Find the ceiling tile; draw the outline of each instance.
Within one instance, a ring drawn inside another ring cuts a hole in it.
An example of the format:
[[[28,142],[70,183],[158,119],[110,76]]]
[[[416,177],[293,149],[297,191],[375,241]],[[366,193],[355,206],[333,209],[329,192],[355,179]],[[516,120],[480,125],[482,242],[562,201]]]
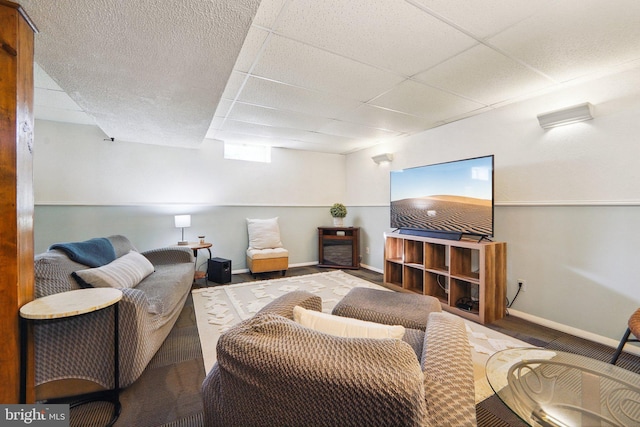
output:
[[[237,133],[221,130],[215,132],[215,139],[225,142],[235,143],[240,144],[255,144],[272,146],[276,146],[278,141],[272,138],[259,136],[241,133]]]
[[[316,130],[328,123],[331,119],[308,115],[301,113],[241,103],[236,102],[228,117],[230,119],[243,122],[295,129],[308,130]]]
[[[379,128],[402,133],[412,133],[433,127],[437,124],[430,120],[396,112],[365,104],[354,110],[348,113],[344,114],[343,118],[348,121]]]
[[[314,140],[316,137],[309,136],[312,132],[303,130],[272,126],[253,123],[250,123],[227,119],[224,124],[222,130],[229,132],[253,135],[263,137],[274,138],[306,140]]]
[[[402,81],[401,77],[313,47],[278,36],[273,36],[254,70],[254,74],[281,82],[309,89],[321,91],[364,102]]]
[[[300,135],[297,139],[307,142],[311,143],[320,144],[347,144],[355,141],[355,138],[348,138],[336,135],[332,135],[318,132],[307,132]]]
[[[423,5],[434,13],[479,38],[483,39],[500,32],[526,18],[554,4],[553,0],[484,0],[480,1],[458,0],[413,0],[418,4]]]
[[[258,144],[286,148],[333,153],[347,153],[357,149],[364,148],[363,144],[356,140],[350,140],[338,138],[323,139],[319,142],[313,142],[312,137],[307,140],[287,138],[282,136],[277,136],[269,137],[226,131],[218,131],[214,138],[226,142],[242,144]],[[213,137],[208,138],[213,139]]]
[[[266,31],[253,26],[250,29],[244,42],[242,48],[234,66],[234,71],[249,72],[261,49],[269,33]]]
[[[214,118],[219,117],[223,118],[227,115],[230,110],[232,103],[232,101],[227,99],[221,99],[215,112]]]
[[[225,117],[217,116],[215,116],[212,121],[210,127],[210,129],[214,129],[214,130],[218,129],[222,129],[225,119]]]
[[[260,5],[257,12],[252,25],[256,25],[268,28],[272,28],[283,6],[286,2],[286,0],[261,0]]]
[[[259,78],[250,77],[237,100],[244,102],[286,110],[295,111],[311,115],[330,118],[338,117],[343,113],[358,107],[361,103],[357,101],[346,99],[339,96],[304,89]]]
[[[595,73],[604,68],[640,58],[640,0],[618,0],[612,2],[597,0],[565,0],[553,3],[554,7],[548,9],[521,22],[489,40],[489,42],[560,82],[580,77],[588,73]]]
[[[475,110],[483,107],[483,105],[411,80],[407,80],[370,103],[374,105],[402,112],[424,118],[432,123],[444,120],[449,116],[462,114],[466,112]]]
[[[276,29],[278,33],[314,46],[387,70],[391,70],[404,76],[410,76],[442,61],[474,45],[476,41],[458,30],[449,26],[405,1],[335,0],[310,1],[306,0],[293,0],[286,7]]]
[[[398,136],[400,132],[388,131],[390,130],[379,129],[355,123],[352,123],[340,120],[331,120],[330,122],[319,129],[322,133],[341,136],[349,138],[362,139],[383,139]]]
[[[233,71],[227,83],[222,96],[223,99],[234,100],[239,91],[242,89],[244,82],[247,77],[247,74]]]
[[[519,63],[483,45],[479,45],[429,70],[415,76],[416,79],[476,101],[483,104],[489,105],[536,91],[554,83],[539,74]]]

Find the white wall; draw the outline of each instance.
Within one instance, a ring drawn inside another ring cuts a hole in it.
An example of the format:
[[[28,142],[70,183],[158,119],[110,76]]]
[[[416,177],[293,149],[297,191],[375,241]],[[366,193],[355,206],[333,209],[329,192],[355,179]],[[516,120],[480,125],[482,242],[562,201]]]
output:
[[[207,140],[197,149],[177,148],[104,140],[105,136],[97,126],[65,124],[47,121],[36,121],[34,164],[35,204],[138,205],[143,204],[177,204],[309,206],[330,205],[344,197],[345,181],[344,157],[338,155],[273,148],[271,164],[223,159],[223,145],[221,141]]]
[[[273,149],[271,164],[223,159],[222,142],[206,141],[198,149],[183,149],[105,140],[105,135],[96,126],[76,125],[36,120],[34,157],[35,229],[35,253],[44,252],[53,242],[76,241],[113,234],[126,234],[141,251],[176,243],[180,238],[180,230],[174,228],[173,215],[187,213],[192,214],[192,227],[185,230],[187,239],[194,241],[202,233],[214,244],[214,256],[231,259],[233,270],[245,269],[244,253],[248,243],[245,218],[265,218],[278,216],[284,245],[290,250],[290,263],[295,264],[317,262],[317,227],[332,224],[328,209],[333,203],[344,200],[345,186],[345,159],[342,155]]]
[[[368,231],[362,245],[370,248],[370,255],[364,255],[364,263],[383,269],[383,233],[388,230],[389,168],[375,165],[370,156],[383,152],[393,152],[396,156],[390,168],[397,169],[491,154],[495,154],[495,239],[508,243],[508,296],[513,299],[519,278],[527,280],[527,291],[519,295],[511,311],[553,326],[563,326],[610,339],[611,344],[620,338],[629,316],[640,304],[639,282],[634,261],[640,242],[640,169],[638,165],[640,125],[640,70],[624,72],[599,81],[567,88],[552,95],[545,95],[450,124],[401,140],[349,155],[347,159],[347,203],[358,216],[359,225]],[[545,131],[538,126],[536,114],[588,101],[595,105],[595,120]]]

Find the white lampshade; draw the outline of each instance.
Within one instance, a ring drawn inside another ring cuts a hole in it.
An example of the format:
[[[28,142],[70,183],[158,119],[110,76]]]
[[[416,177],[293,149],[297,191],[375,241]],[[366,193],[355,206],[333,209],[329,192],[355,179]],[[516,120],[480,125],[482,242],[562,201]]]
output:
[[[191,215],[175,215],[175,227],[178,228],[190,227],[191,225]]]

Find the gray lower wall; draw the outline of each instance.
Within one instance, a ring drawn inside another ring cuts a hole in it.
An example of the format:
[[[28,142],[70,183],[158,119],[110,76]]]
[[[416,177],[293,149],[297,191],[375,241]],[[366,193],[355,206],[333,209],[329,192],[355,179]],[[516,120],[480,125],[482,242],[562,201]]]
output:
[[[140,206],[115,206],[37,205],[35,209],[34,244],[36,253],[44,252],[51,244],[59,242],[78,241],[115,234],[125,234],[140,251],[176,244],[181,238],[181,230],[174,227],[174,214],[188,213],[192,215],[191,227],[185,229],[185,239],[196,242],[199,235],[206,235],[206,242],[211,242],[213,256],[232,260],[232,270],[241,270],[246,268],[245,254],[248,244],[246,218],[267,218],[278,217],[283,244],[290,252],[290,264],[300,264],[317,262],[317,226],[331,226],[332,220],[326,207],[298,207],[196,206],[190,208],[181,205],[180,210],[168,205]],[[206,250],[199,252],[198,267],[206,271]]]
[[[638,283],[634,267],[640,240],[640,228],[636,225],[640,215],[640,206],[495,206],[495,240],[507,242],[507,297],[512,300],[517,290],[517,279],[524,279],[528,289],[519,295],[513,306],[513,310],[618,341],[625,329],[629,315],[638,308],[638,300],[631,295],[637,295]],[[382,270],[384,232],[389,230],[388,207],[349,207],[349,216],[355,225],[362,227],[361,240],[363,263]],[[371,254],[365,254],[368,246]]]
[[[637,307],[637,300],[628,296],[637,294],[638,281],[634,274],[636,248],[640,247],[640,230],[637,226],[640,206],[495,206],[495,240],[507,242],[508,253],[507,274],[508,299],[513,299],[517,289],[517,279],[524,279],[527,283],[527,292],[521,292],[513,306],[515,310],[615,340],[620,338],[629,316]],[[195,241],[200,233],[206,235],[206,240],[213,243],[213,256],[230,259],[234,271],[246,269],[245,252],[248,242],[245,218],[279,217],[282,241],[290,253],[290,264],[308,264],[318,262],[317,226],[331,226],[332,222],[326,207],[196,206],[176,212],[172,206],[67,206],[37,205],[35,213],[35,253],[43,252],[54,242],[75,241],[114,234],[125,234],[141,250],[176,244],[182,235],[172,222],[174,213],[192,213],[192,226],[184,231],[188,240]],[[384,232],[390,231],[388,206],[351,206],[344,225],[360,227],[362,264],[379,272],[383,267]],[[198,262],[200,269],[206,270],[206,251],[200,251]]]

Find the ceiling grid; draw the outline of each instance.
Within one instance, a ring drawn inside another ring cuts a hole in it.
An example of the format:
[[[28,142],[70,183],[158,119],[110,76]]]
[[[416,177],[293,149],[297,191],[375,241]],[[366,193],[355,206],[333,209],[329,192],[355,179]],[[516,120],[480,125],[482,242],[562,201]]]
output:
[[[468,117],[569,84],[617,72],[622,64],[636,67],[640,60],[640,3],[635,0],[537,0],[349,0],[240,0],[232,2],[221,0],[164,2],[162,9],[151,0],[123,4],[115,0],[50,2],[46,0],[23,0],[22,5],[41,31],[36,40],[36,118],[98,125],[109,137],[141,143],[194,147],[207,139],[345,154]]]

